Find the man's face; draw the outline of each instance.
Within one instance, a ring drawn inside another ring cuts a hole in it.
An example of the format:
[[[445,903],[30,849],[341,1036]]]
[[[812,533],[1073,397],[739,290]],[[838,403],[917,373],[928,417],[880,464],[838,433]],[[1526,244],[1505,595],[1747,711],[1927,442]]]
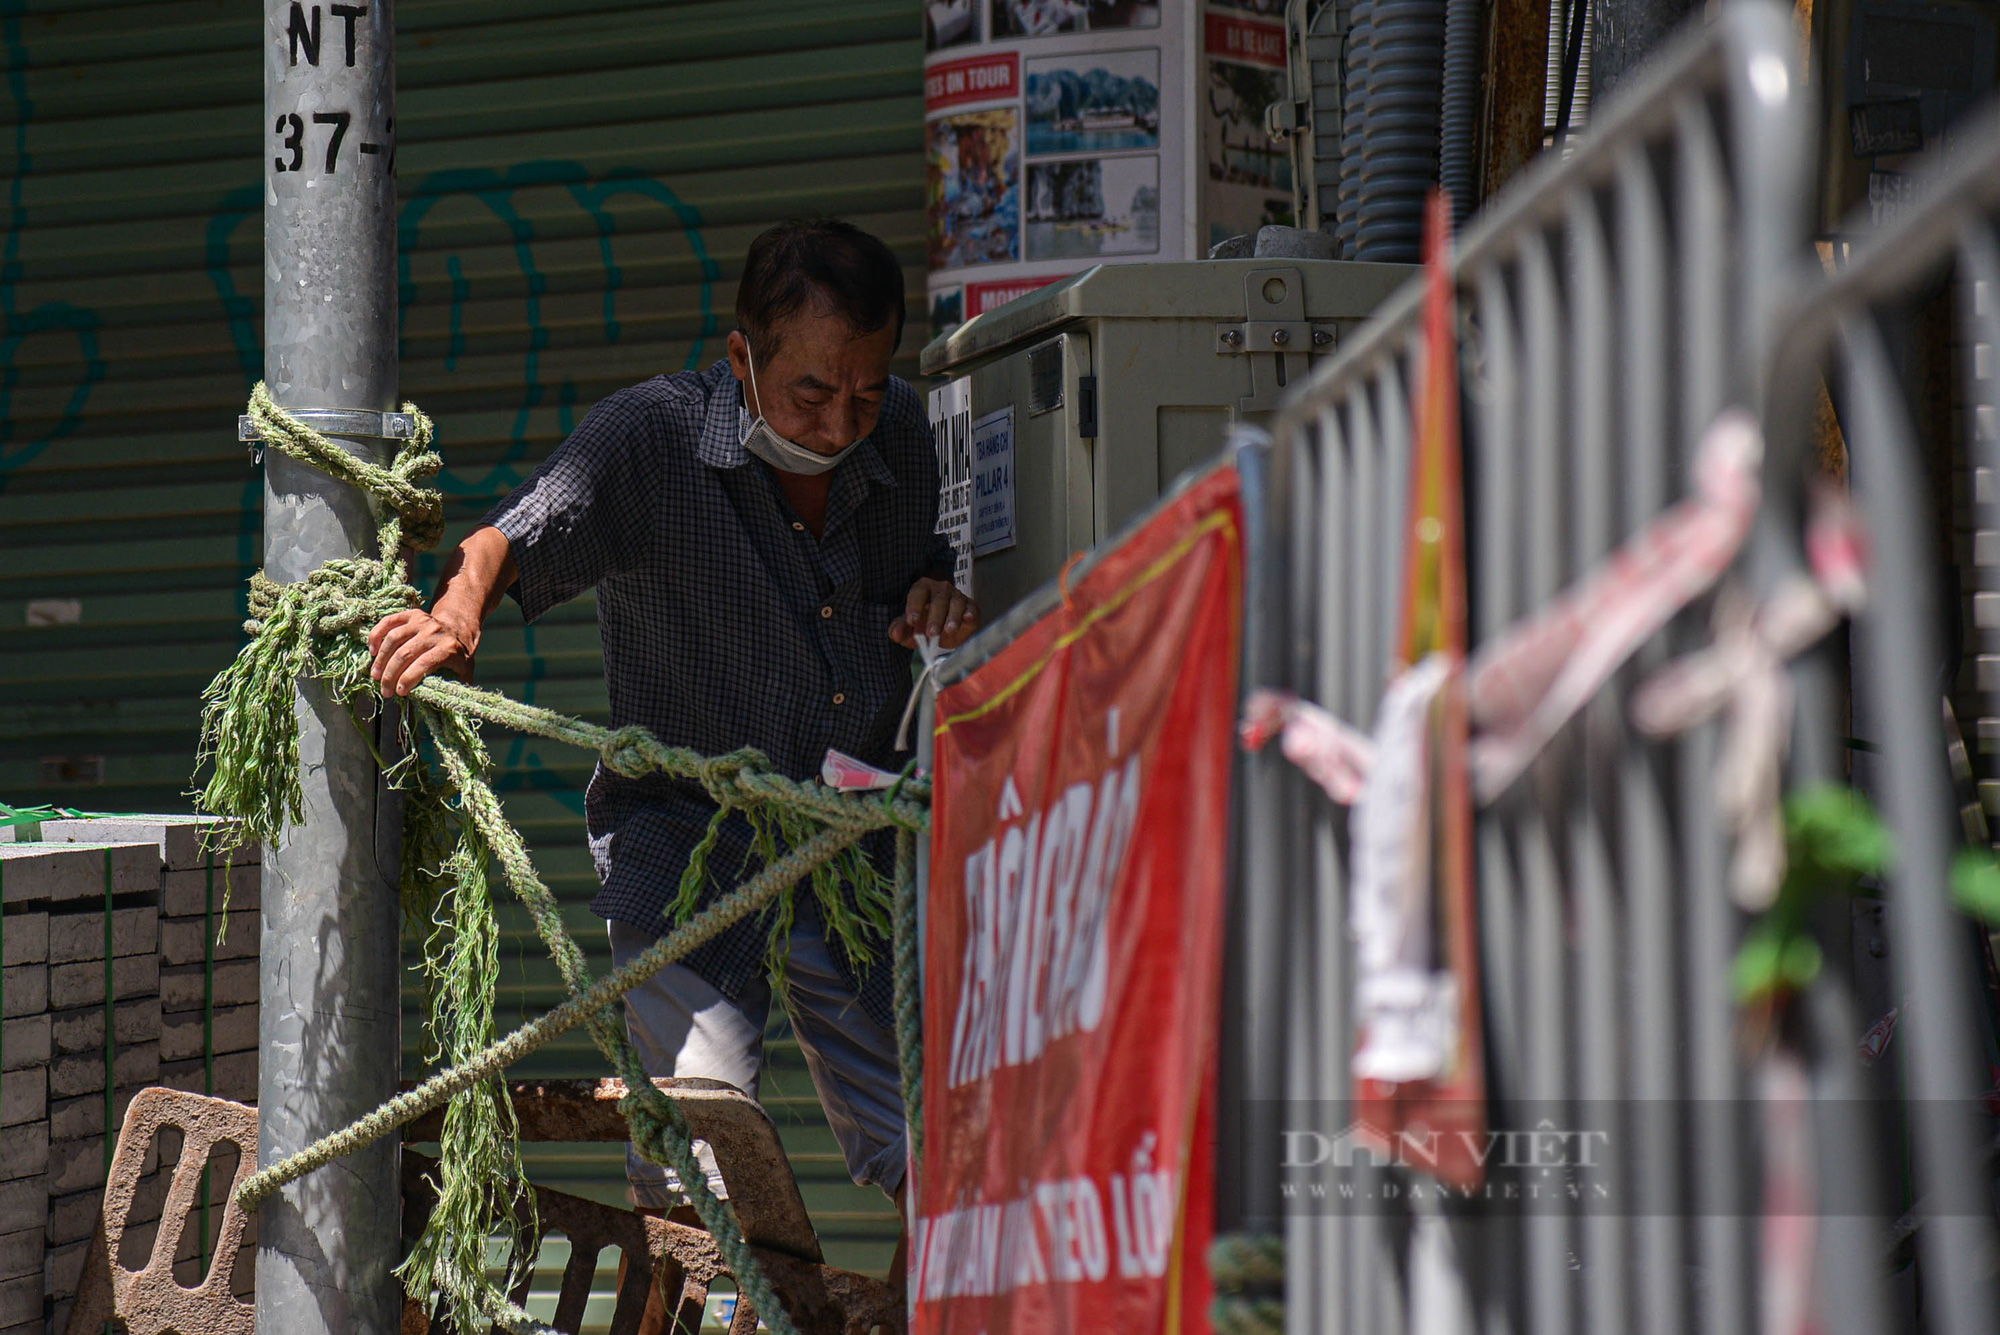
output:
[[[774,331],[777,350],[767,358],[759,358],[755,368],[755,389],[750,383],[749,344],[740,331],[728,336],[729,359],[736,378],[743,383],[744,400],[753,418],[760,414],[780,434],[817,453],[831,455],[873,432],[886,391],[896,334],[893,322],[872,333],[859,333],[841,316],[817,314],[809,307],[780,324]]]

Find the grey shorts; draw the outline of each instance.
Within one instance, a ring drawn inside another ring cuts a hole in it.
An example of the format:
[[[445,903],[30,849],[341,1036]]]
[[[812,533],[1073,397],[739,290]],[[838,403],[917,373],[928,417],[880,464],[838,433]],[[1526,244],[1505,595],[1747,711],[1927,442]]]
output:
[[[873,1022],[835,968],[816,916],[803,914],[788,943],[786,1008],[823,1107],[854,1181],[895,1194],[905,1172],[905,1124],[895,1035]],[[655,1077],[702,1077],[727,1081],[757,1098],[763,1058],[763,1036],[772,998],[770,983],[760,976],[734,1003],[685,965],[672,964],[626,995],[627,1031],[645,1067]],[[627,1147],[628,1174],[635,1206],[665,1210],[682,1201],[675,1175]],[[615,967],[621,966],[656,943],[656,935],[617,921],[606,922]],[[728,1195],[707,1145],[698,1143],[698,1152],[715,1194]]]

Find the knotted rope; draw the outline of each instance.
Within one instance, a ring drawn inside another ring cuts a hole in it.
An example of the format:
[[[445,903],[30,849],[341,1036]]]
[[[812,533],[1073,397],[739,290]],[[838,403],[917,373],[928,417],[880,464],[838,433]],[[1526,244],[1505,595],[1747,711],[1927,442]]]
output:
[[[510,1246],[510,1277],[532,1261],[524,1244],[534,1236],[512,1109],[499,1078],[506,1067],[581,1024],[631,1091],[619,1106],[642,1155],[675,1171],[739,1287],[774,1332],[795,1328],[748,1247],[730,1204],[712,1195],[679,1106],[653,1085],[611,1009],[632,988],[744,918],[767,913],[771,963],[780,980],[796,885],[808,880],[828,926],[859,967],[871,964],[876,934],[893,936],[897,1036],[912,1134],[920,1121],[920,1029],[915,982],[915,835],[928,826],[928,783],[907,776],[884,794],[845,794],[783,776],[752,748],[713,758],[663,743],[640,727],[607,728],[449,679],[429,678],[410,694],[407,750],[384,773],[407,792],[402,889],[406,916],[429,925],[424,964],[431,1006],[427,1032],[438,1073],[353,1123],[246,1180],[236,1199],[251,1210],[287,1184],[445,1105],[436,1208],[400,1273],[413,1293],[440,1295],[456,1329],[476,1329],[482,1317],[516,1332],[545,1330],[485,1278],[486,1241],[497,1231]],[[423,603],[402,575],[404,551],[433,547],[443,534],[442,495],[425,484],[440,468],[429,420],[408,405],[417,427],[387,467],[363,461],[277,407],[261,382],[248,410],[266,444],[362,489],[383,507],[378,555],[329,562],[294,584],[252,577],[248,643],[206,690],[200,760],[214,769],[199,798],[204,810],[240,820],[247,835],[270,843],[303,817],[294,684],[311,678],[349,705],[375,695],[366,636],[382,616]],[[666,774],[700,783],[719,808],[680,883],[674,930],[622,969],[596,980],[563,925],[559,908],[487,779],[491,761],[478,732],[482,721],[590,750],[619,775]],[[498,936],[488,880],[494,865],[529,913],[566,982],[568,1001],[503,1038],[496,1037],[493,1008]],[[748,820],[763,870],[698,913],[709,854],[732,811]],[[888,887],[856,845],[876,829],[897,831],[896,880]]]
[[[1216,1292],[1210,1311],[1210,1322],[1219,1335],[1282,1335],[1285,1325],[1282,1292],[1285,1269],[1285,1254],[1282,1240],[1274,1235],[1230,1234],[1214,1238],[1207,1257]]]
[[[297,461],[313,466],[367,494],[387,508],[400,528],[394,535],[384,526],[382,537],[396,537],[394,545],[385,545],[385,556],[392,557],[404,543],[414,550],[429,550],[441,540],[444,530],[443,493],[425,484],[442,469],[442,458],[430,448],[434,424],[412,404],[405,403],[403,411],[414,419],[414,432],[386,468],[347,450],[277,406],[265,382],[259,381],[252,390],[248,408],[262,441]]]

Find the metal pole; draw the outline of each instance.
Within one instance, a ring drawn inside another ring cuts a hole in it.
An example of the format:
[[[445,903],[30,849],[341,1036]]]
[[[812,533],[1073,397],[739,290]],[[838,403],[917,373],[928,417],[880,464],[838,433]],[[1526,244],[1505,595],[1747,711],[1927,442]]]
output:
[[[1232,826],[1234,882],[1230,889],[1229,929],[1225,945],[1218,1111],[1216,1224],[1218,1231],[1283,1232],[1278,1155],[1287,1090],[1285,962],[1287,958],[1290,849],[1298,829],[1286,819],[1292,813],[1285,760],[1272,749],[1237,759],[1238,796]],[[1241,475],[1246,525],[1244,686],[1288,686],[1283,578],[1279,566],[1289,505],[1272,505],[1272,448],[1260,432],[1245,429],[1232,440],[1232,451]]]
[[[278,404],[297,409],[390,410],[397,394],[393,0],[265,0],[265,375]],[[260,1163],[271,1164],[394,1096],[400,1061],[398,856],[401,806],[382,783],[371,743],[393,739],[376,716],[357,717],[314,683],[299,684],[305,820],[266,854],[261,963]],[[398,1152],[392,1139],[284,1189],[258,1212],[257,1328],[289,1335],[388,1335],[400,1325]],[[328,560],[373,553],[376,516],[361,493],[273,451],[266,455],[264,570],[279,583],[299,580]],[[356,453],[387,455],[382,439],[343,440]]]

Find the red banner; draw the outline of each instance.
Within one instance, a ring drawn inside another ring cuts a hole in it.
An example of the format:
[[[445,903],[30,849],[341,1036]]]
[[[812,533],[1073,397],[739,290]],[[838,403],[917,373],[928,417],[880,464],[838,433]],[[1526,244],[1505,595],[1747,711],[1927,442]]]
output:
[[[1235,472],[1223,468],[1197,484],[1075,582],[1064,604],[939,698],[926,950],[924,1146],[912,1267],[916,1335],[990,1332],[1206,1332],[1210,1290],[1204,1253],[1212,1237],[1214,1088],[1229,801],[1242,603],[1241,513]]]
[[[1050,284],[1061,281],[1070,275],[1052,275],[1046,276],[968,283],[965,289],[964,318],[970,319]]]
[[[928,66],[925,73],[925,103],[927,113],[963,103],[1015,98],[1019,93],[1019,54],[1014,52],[1001,52]]]
[[[1220,14],[1205,14],[1205,44],[1207,52],[1212,57],[1282,68],[1287,64],[1287,46],[1283,27]]]

